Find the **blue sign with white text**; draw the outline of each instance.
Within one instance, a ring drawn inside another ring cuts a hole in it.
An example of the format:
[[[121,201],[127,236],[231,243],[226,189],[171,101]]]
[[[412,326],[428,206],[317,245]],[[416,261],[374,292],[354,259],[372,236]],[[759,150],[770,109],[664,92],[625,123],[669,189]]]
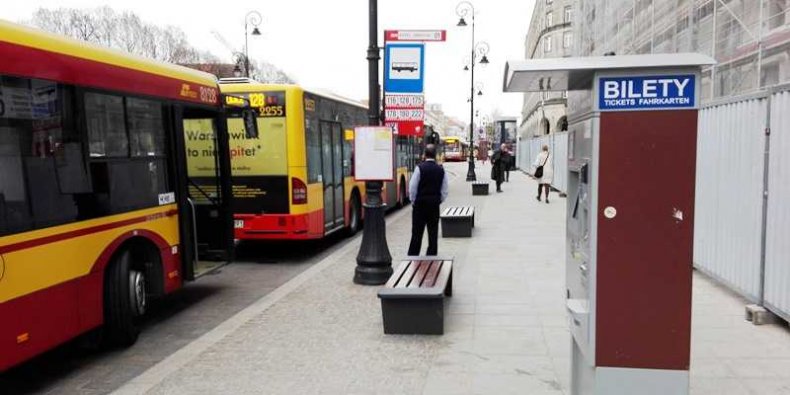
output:
[[[603,77],[599,79],[598,94],[598,106],[601,111],[644,109],[651,110],[682,108],[695,108],[696,103],[695,96],[695,75],[660,75],[658,76],[636,76],[614,77]]]
[[[422,93],[424,86],[424,44],[392,44],[388,43],[385,45],[384,66],[384,91],[390,93]]]

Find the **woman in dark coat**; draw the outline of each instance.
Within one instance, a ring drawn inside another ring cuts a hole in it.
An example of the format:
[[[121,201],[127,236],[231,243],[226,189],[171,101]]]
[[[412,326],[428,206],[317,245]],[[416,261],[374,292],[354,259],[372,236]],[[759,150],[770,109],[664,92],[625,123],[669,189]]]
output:
[[[491,178],[496,181],[497,192],[502,192],[501,185],[505,178],[505,170],[508,165],[509,161],[509,155],[507,152],[505,144],[502,144],[499,150],[494,153],[491,159],[492,163],[492,169]]]

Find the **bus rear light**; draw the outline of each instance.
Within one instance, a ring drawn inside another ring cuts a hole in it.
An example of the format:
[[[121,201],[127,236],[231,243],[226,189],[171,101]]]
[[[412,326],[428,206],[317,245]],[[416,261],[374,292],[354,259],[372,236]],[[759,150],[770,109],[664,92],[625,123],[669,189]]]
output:
[[[26,342],[29,341],[29,335],[28,331],[17,336],[16,340],[18,345]]]
[[[292,204],[296,205],[299,204],[307,204],[307,187],[304,182],[297,178],[292,178]]]

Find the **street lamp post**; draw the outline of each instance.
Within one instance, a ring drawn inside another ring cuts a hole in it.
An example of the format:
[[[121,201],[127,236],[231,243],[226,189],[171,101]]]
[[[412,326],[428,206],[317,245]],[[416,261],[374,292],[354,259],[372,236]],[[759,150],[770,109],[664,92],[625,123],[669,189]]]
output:
[[[391,265],[392,259],[386,239],[386,226],[384,218],[385,209],[382,197],[383,181],[367,181],[366,185],[366,201],[364,205],[365,218],[361,245],[357,258],[357,266],[355,270],[354,283],[368,285],[380,285],[385,283],[392,274],[393,270]],[[379,75],[379,56],[377,17],[377,0],[369,0],[369,46],[367,52],[367,57],[369,69],[369,93],[368,124],[374,126],[380,126]]]
[[[485,64],[489,63],[487,56],[489,49],[488,43],[475,41],[475,12],[473,4],[467,1],[463,1],[456,6],[456,12],[460,19],[457,26],[461,27],[468,26],[464,17],[471,16],[472,43],[471,54],[471,59],[469,67],[471,72],[470,93],[470,124],[469,128],[470,144],[474,141],[474,106],[475,88],[474,73],[477,56],[481,56],[480,63]],[[475,167],[473,153],[470,149],[468,161],[468,169],[466,181],[476,181]]]
[[[244,32],[245,32],[244,59],[245,75],[248,79],[250,76],[250,65],[248,51],[248,26],[251,25],[253,26],[253,30],[251,34],[255,36],[260,36],[261,34],[258,27],[262,21],[262,17],[260,13],[256,11],[249,11],[245,16]]]

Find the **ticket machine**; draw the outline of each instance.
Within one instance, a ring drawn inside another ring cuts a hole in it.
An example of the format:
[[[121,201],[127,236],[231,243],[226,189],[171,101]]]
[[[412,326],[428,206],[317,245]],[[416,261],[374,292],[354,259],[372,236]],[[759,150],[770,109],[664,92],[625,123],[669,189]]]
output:
[[[561,58],[511,62],[506,66],[504,90],[514,92],[549,91],[568,91],[568,109],[569,115],[566,268],[566,303],[572,340],[571,393],[575,395],[675,395],[688,394],[691,328],[691,295],[697,123],[701,84],[700,68],[715,63],[712,58],[699,54],[651,54],[578,58]]]

